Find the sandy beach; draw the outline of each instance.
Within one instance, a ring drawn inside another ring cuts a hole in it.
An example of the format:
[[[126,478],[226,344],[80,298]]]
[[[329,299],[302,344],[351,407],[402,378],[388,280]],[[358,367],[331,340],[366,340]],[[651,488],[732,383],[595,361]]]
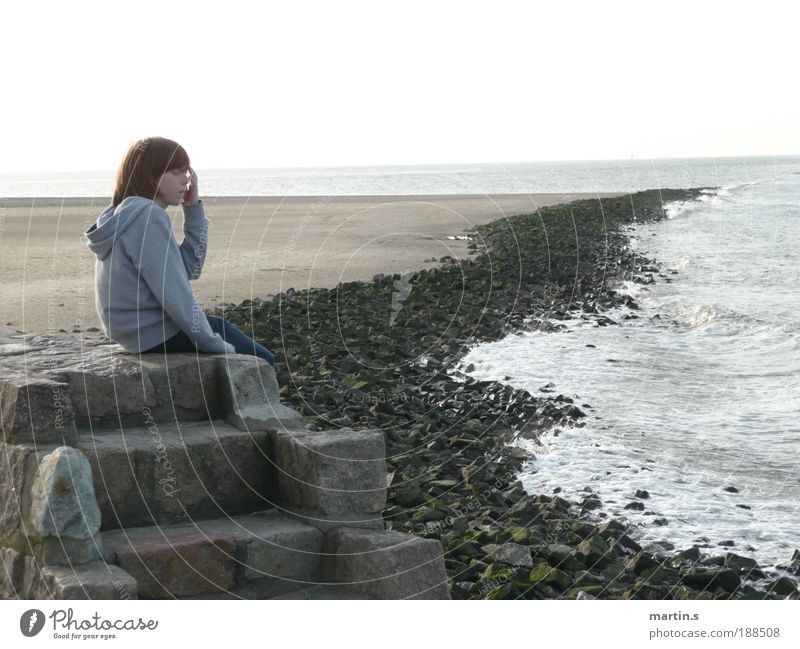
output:
[[[207,259],[202,276],[192,284],[199,303],[207,308],[254,298],[266,299],[289,288],[334,287],[340,282],[371,279],[377,273],[397,273],[436,266],[444,256],[468,257],[468,241],[456,238],[478,225],[517,214],[532,213],[540,207],[583,198],[614,196],[618,194],[549,194],[297,197],[202,197],[210,223]],[[111,200],[100,198],[0,198],[0,330],[7,332],[44,333],[83,331],[101,325],[95,311],[94,288],[95,256],[86,248],[83,233]],[[182,208],[169,208],[177,241],[182,239]]]

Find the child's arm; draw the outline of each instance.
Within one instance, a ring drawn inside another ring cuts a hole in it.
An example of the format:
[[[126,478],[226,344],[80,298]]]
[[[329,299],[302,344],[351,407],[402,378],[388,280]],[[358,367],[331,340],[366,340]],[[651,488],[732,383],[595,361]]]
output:
[[[189,280],[195,280],[199,278],[204,264],[208,242],[208,221],[205,215],[202,199],[192,205],[182,204],[184,215],[184,238],[179,247]]]

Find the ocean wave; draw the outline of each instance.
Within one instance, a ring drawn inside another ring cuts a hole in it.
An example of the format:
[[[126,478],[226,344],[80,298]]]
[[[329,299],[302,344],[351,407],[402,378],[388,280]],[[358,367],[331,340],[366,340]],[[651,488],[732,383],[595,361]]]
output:
[[[668,219],[673,219],[677,217],[682,216],[695,209],[707,206],[720,206],[737,191],[756,185],[760,184],[764,181],[759,180],[757,181],[746,181],[730,184],[720,187],[700,190],[700,195],[694,199],[686,201],[675,201],[664,204],[664,208]]]
[[[712,328],[719,328],[732,329],[736,332],[748,331],[752,333],[760,332],[787,333],[787,323],[781,323],[773,322],[714,304],[688,304],[677,306],[672,318],[679,324],[692,329],[704,330]]]

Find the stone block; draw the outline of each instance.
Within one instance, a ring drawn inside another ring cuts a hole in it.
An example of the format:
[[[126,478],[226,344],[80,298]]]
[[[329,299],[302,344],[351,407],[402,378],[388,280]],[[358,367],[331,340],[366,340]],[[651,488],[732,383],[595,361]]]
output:
[[[239,537],[243,560],[243,575],[245,579],[279,578],[306,581],[318,570],[325,535],[318,529],[292,520],[282,519],[271,520],[257,517],[240,517],[235,520],[243,527]]]
[[[80,436],[80,449],[86,456],[91,466],[95,490],[95,495],[101,514],[101,529],[116,528],[130,520],[135,526],[147,521],[147,509],[141,493],[142,486],[137,479],[136,470],[136,458],[147,451],[147,443],[134,436],[87,434]]]
[[[171,417],[180,421],[199,421],[224,417],[218,381],[218,363],[221,355],[188,353],[186,354],[146,354],[141,356],[140,365],[148,373],[158,399],[159,407],[153,411],[163,422]]]
[[[0,462],[3,466],[0,470],[0,546],[11,546],[23,551],[27,546],[27,536],[26,523],[30,509],[32,487],[38,470],[38,460],[35,447],[31,445],[20,445],[0,443]]]
[[[80,423],[84,423],[140,414],[144,406],[156,406],[156,394],[148,373],[137,360],[138,356],[114,354],[111,349],[105,348],[84,353],[72,364],[54,369],[69,384],[76,415]]]
[[[441,543],[433,539],[425,539],[394,531],[379,531],[341,527],[327,532],[323,550],[322,577],[325,581],[345,584],[378,599],[450,599]]]
[[[132,576],[117,566],[99,561],[82,565],[70,566],[45,566],[41,569],[39,583],[33,588],[37,599],[72,600],[88,599],[93,600],[120,600],[137,599],[137,582]]]
[[[233,515],[266,509],[274,504],[275,496],[270,492],[269,477],[274,471],[267,453],[267,433],[263,431],[240,431],[221,421],[158,425],[155,419],[148,428],[125,429],[121,431],[99,431],[81,436],[80,446],[93,468],[97,498],[102,514],[102,529],[179,522],[195,518],[213,518],[224,514]]]
[[[11,598],[16,598],[21,595],[23,586],[24,565],[24,555],[11,548],[0,548],[0,596]]]
[[[218,358],[218,366],[220,393],[226,414],[225,418],[228,423],[241,430],[277,430],[303,428],[304,424],[302,416],[294,410],[280,403],[279,390],[274,368],[265,360],[254,356],[236,355]]]
[[[282,504],[287,510],[304,512],[310,515],[317,514],[321,518],[335,518],[350,514],[378,514],[384,509],[386,502],[386,471],[384,435],[379,431],[366,430],[357,431],[347,428],[323,431],[289,430],[272,432],[274,462],[278,470],[278,483]]]
[[[69,386],[65,383],[44,378],[28,378],[15,376],[0,379],[0,425],[3,441],[18,444],[26,443],[75,445],[77,441],[75,415],[70,395]]]
[[[143,527],[102,533],[103,543],[113,562],[135,578],[138,585],[138,596],[142,599],[184,597],[209,592],[225,591],[232,588],[235,582],[236,557],[236,542],[224,533],[208,534],[186,525],[176,528]]]

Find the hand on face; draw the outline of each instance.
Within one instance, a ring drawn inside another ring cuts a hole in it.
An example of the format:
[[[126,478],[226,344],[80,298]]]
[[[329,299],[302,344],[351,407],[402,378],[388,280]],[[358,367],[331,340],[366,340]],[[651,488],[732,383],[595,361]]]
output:
[[[199,199],[199,191],[197,179],[197,175],[193,168],[189,165],[190,181],[190,185],[183,194],[181,201],[181,204],[186,205],[193,205],[197,203]]]

